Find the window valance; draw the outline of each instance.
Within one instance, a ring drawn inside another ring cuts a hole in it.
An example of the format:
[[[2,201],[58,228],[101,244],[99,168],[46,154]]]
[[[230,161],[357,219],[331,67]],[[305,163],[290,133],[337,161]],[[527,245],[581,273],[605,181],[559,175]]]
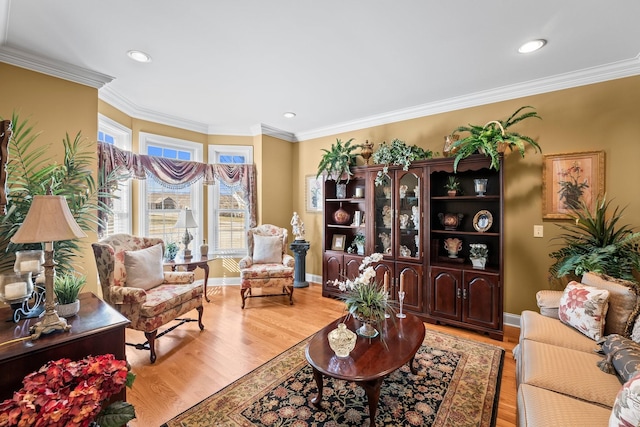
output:
[[[241,187],[240,195],[248,207],[250,227],[256,227],[256,170],[254,164],[206,164],[201,162],[176,160],[134,153],[120,149],[111,144],[98,142],[98,166],[103,176],[110,176],[118,180],[137,179],[144,179],[148,177],[169,188],[178,189],[187,187],[202,179],[204,185],[212,185],[217,181],[222,182],[231,187]]]

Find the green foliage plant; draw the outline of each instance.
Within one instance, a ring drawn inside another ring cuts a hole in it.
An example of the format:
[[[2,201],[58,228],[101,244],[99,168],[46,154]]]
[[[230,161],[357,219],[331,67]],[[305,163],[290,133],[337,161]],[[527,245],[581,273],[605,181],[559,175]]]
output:
[[[388,174],[388,169],[390,165],[400,165],[406,172],[413,161],[432,158],[435,154],[430,150],[426,150],[416,145],[409,145],[398,139],[394,139],[390,144],[385,141],[379,145],[378,150],[372,155],[373,161],[377,164],[384,164],[383,169],[378,172],[375,181],[375,186],[383,185],[385,181],[384,176]]]
[[[352,152],[362,146],[357,144],[351,145],[354,139],[354,137],[343,143],[338,137],[330,150],[322,149],[324,153],[318,165],[316,178],[320,177],[322,174],[326,174],[328,179],[332,179],[337,181],[346,175],[346,181],[348,182],[353,174],[350,168],[356,164],[356,154]]]
[[[86,276],[73,272],[67,272],[63,274],[56,274],[54,281],[54,293],[59,304],[70,304],[76,301],[78,298],[79,293],[86,283]]]
[[[92,168],[95,163],[96,151],[95,144],[83,138],[79,131],[73,139],[68,134],[63,138],[64,156],[62,163],[51,162],[50,145],[37,146],[35,142],[40,134],[26,120],[22,120],[15,112],[11,119],[13,132],[9,142],[9,159],[6,167],[8,192],[7,215],[0,217],[0,271],[12,270],[16,251],[28,249],[42,249],[40,244],[32,245],[14,244],[9,241],[21,225],[27,214],[34,196],[47,194],[49,188],[53,195],[60,195],[66,198],[71,212],[80,227],[85,231],[96,230],[98,222],[97,211],[110,212],[109,207],[99,200],[98,196],[110,197],[108,193],[101,193],[92,174]],[[57,263],[57,271],[61,273],[74,270],[72,266],[73,257],[79,252],[79,242],[72,240],[54,242],[54,256]]]
[[[498,170],[500,166],[500,156],[508,147],[511,152],[515,149],[524,157],[527,144],[531,145],[536,153],[542,151],[538,143],[530,137],[508,130],[514,125],[528,118],[541,118],[532,106],[524,106],[517,109],[508,119],[500,121],[493,120],[482,126],[476,125],[460,126],[453,131],[452,135],[461,132],[469,132],[468,136],[460,139],[452,144],[451,151],[455,155],[454,166],[456,172],[458,164],[461,160],[479,152],[491,158],[490,168]],[[523,111],[527,109],[533,109],[533,111]]]
[[[455,175],[449,175],[447,181],[444,186],[446,190],[451,191],[460,191],[460,182]]]
[[[555,260],[549,271],[553,277],[560,278],[567,276],[577,278],[586,272],[594,272],[637,283],[633,273],[640,270],[640,232],[636,232],[628,225],[618,225],[624,210],[617,207],[609,214],[610,201],[603,197],[596,201],[595,211],[592,213],[587,205],[583,202],[570,215],[573,221],[568,225],[558,225],[565,232],[555,238],[563,241],[564,246],[559,250],[552,252],[549,256]]]

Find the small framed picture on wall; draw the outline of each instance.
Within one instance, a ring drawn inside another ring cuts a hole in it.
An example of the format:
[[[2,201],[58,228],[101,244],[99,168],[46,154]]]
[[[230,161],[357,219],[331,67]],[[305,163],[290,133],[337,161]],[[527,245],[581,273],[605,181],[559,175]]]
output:
[[[316,175],[307,175],[305,178],[305,192],[306,212],[322,212],[323,208],[323,195],[324,177],[322,176],[316,178]]]
[[[593,212],[597,198],[605,194],[605,151],[591,151],[589,152],[582,152],[548,155],[544,155],[543,168],[542,203],[543,219],[570,219],[571,212],[584,206]]]

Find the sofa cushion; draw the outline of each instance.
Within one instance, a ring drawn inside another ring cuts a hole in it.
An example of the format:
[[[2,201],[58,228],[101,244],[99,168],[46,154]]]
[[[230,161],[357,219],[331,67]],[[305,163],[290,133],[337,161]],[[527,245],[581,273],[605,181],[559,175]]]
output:
[[[277,235],[275,236],[264,236],[255,234],[254,237],[253,264],[282,263],[282,252],[283,250],[282,237]]]
[[[560,320],[544,316],[534,311],[526,310],[522,312],[520,323],[521,324],[520,337],[521,341],[525,339],[564,347],[584,352],[593,353],[597,348],[596,342],[572,328],[560,322]]]
[[[621,384],[617,377],[603,372],[595,366],[602,356],[592,353],[593,354],[527,340],[520,343],[522,357],[518,360],[520,384],[527,384],[599,404],[612,407]]]
[[[588,286],[572,281],[566,287],[560,302],[559,313],[559,318],[562,322],[575,328],[582,333],[595,340],[599,340],[602,336],[604,329],[605,318],[607,310],[609,297],[609,290],[601,289],[592,286]]]
[[[603,363],[599,363],[599,366],[613,367],[615,371],[623,381],[628,381],[636,372],[640,370],[640,344],[617,334],[613,334],[606,337],[601,347],[601,349],[605,356]],[[608,370],[603,369],[606,373]]]
[[[638,372],[624,384],[618,393],[609,420],[609,427],[630,426],[636,426],[640,425],[640,372]]]
[[[148,290],[162,284],[164,280],[163,257],[163,251],[161,243],[147,248],[133,251],[125,251],[124,263],[126,274],[126,286],[140,288]]]
[[[554,290],[541,290],[536,293],[536,299],[539,310],[542,315],[553,318],[558,318],[558,313],[560,302],[563,292]]]
[[[518,389],[517,402],[518,414],[518,426],[523,427],[559,426],[566,427],[599,427],[606,426],[612,411],[607,408],[589,403],[551,391],[523,383]]]
[[[594,273],[586,273],[582,276],[581,283],[587,285],[609,290],[609,305],[606,316],[604,335],[615,334],[619,334],[630,338],[632,328],[639,309],[640,300],[636,293],[637,289],[634,283]]]

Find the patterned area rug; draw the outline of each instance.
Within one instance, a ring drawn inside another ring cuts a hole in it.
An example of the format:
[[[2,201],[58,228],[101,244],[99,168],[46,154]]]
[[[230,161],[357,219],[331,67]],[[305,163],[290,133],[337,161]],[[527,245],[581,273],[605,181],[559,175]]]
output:
[[[467,426],[486,427],[495,425],[501,372],[504,354],[503,348],[456,337],[427,329],[424,342],[416,356],[417,375],[412,375],[407,364],[387,377],[382,385],[375,426]],[[317,392],[311,368],[306,361],[304,353],[307,339],[298,344],[166,423],[161,427],[234,426],[276,426],[306,427],[369,426],[368,405],[364,390],[354,383],[325,377],[321,411],[310,402]]]

